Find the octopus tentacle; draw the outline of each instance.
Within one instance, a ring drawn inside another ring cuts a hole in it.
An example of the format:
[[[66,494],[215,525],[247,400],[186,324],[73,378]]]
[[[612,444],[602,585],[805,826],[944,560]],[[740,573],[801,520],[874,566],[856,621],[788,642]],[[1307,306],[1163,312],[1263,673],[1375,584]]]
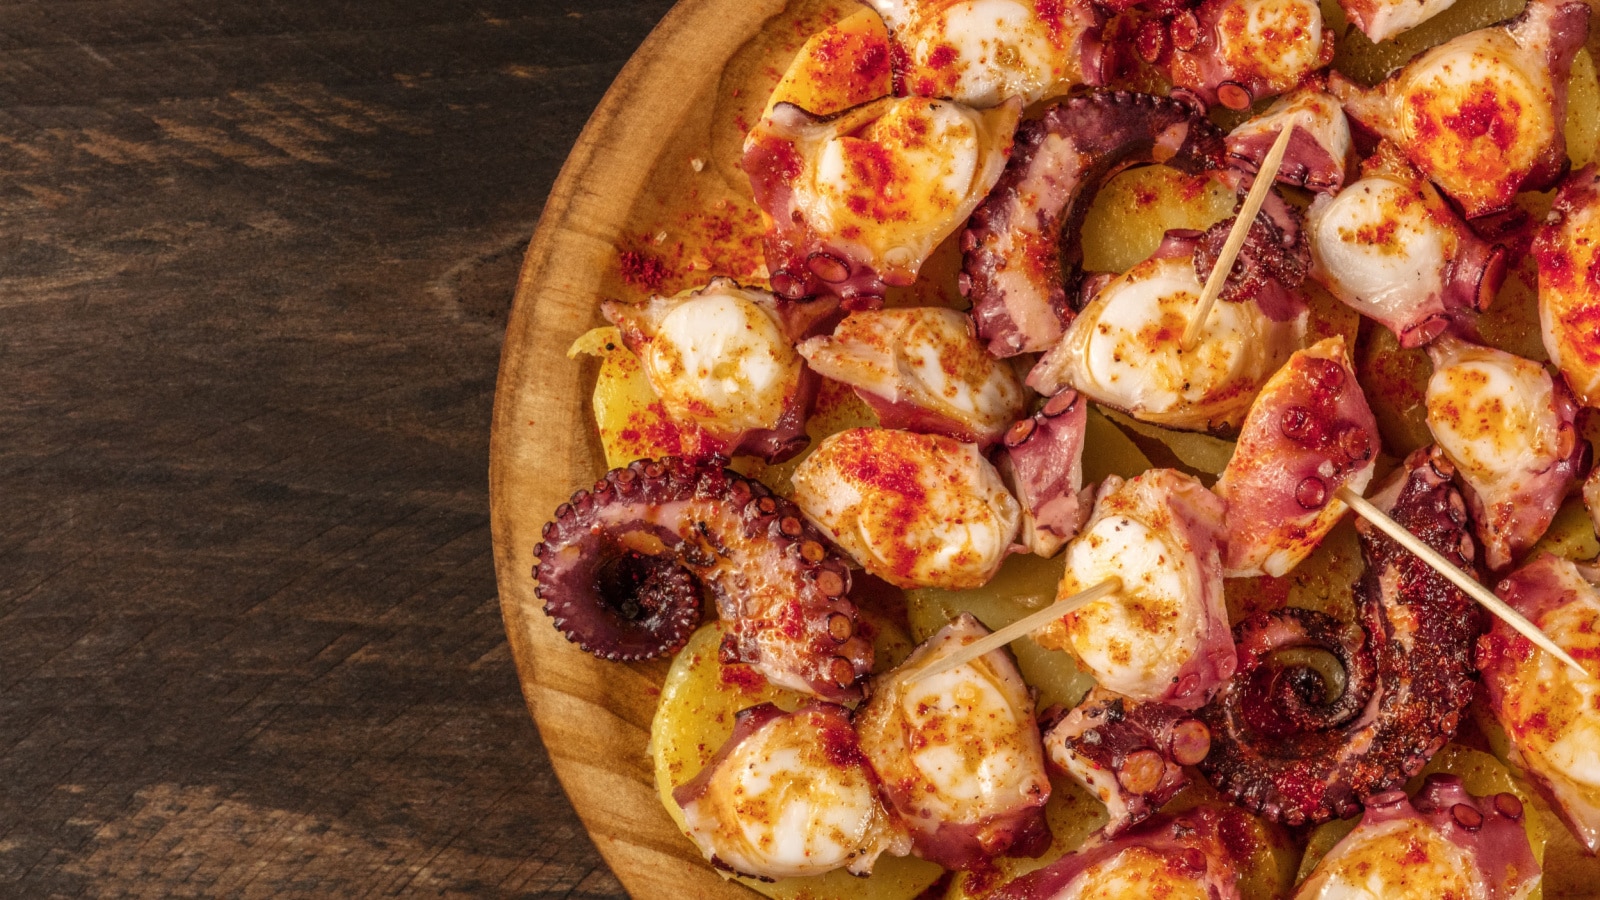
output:
[[[850,574],[845,562],[798,508],[761,485],[724,468],[725,458],[694,461],[671,457],[618,468],[559,508],[534,550],[536,591],[559,630],[588,652],[605,659],[636,660],[665,655],[681,647],[700,619],[700,585],[709,591],[730,629],[722,650],[732,660],[748,663],[774,684],[837,701],[860,698],[857,681],[869,672],[873,660],[871,643],[856,631],[856,608],[849,598]]]
[[[1190,778],[1183,767],[1196,764],[1210,752],[1210,729],[1183,709],[1160,703],[1142,703],[1097,687],[1086,698],[1050,728],[1043,741],[1052,762],[1085,785],[1105,803],[1111,817],[1104,832],[1111,837],[1148,818],[1189,784]]]
[[[1075,313],[1069,301],[1083,276],[1079,229],[1098,189],[1113,175],[1132,164],[1160,162],[1190,173],[1222,167],[1223,136],[1195,106],[1175,100],[1124,91],[1099,91],[1052,105],[1041,118],[1024,123],[1017,132],[1012,156],[994,189],[973,215],[960,239],[965,261],[958,282],[963,294],[971,299],[978,333],[992,354],[1002,357],[1045,350],[1057,342]]]
[[[1034,554],[1051,557],[1079,531],[1087,517],[1092,500],[1081,496],[1083,485],[1082,458],[1086,434],[1088,405],[1070,388],[1049,398],[1037,414],[1014,423],[1006,432],[998,466],[1022,508],[1021,542]]]
[[[1199,715],[1212,731],[1213,747],[1200,768],[1218,789],[1253,811],[1292,826],[1352,814],[1370,797],[1391,789],[1418,771],[1453,734],[1474,687],[1472,649],[1484,623],[1472,600],[1419,559],[1370,527],[1358,527],[1367,568],[1355,591],[1358,623],[1343,626],[1320,613],[1289,609],[1259,614],[1238,625],[1239,672]],[[1454,468],[1435,447],[1412,454],[1401,481],[1375,498],[1393,501],[1391,515],[1416,536],[1476,575],[1476,553],[1461,496],[1451,483]],[[1345,682],[1279,655],[1285,650],[1304,647],[1322,648],[1336,656]]]

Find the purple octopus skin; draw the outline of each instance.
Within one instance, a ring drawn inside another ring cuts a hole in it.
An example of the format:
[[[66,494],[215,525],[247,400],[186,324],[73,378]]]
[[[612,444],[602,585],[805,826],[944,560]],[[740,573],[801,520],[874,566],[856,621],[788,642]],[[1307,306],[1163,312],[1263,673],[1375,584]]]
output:
[[[1353,815],[1367,798],[1390,790],[1415,773],[1453,736],[1475,686],[1474,645],[1484,628],[1483,616],[1473,600],[1409,552],[1364,522],[1358,524],[1366,570],[1354,590],[1357,622],[1345,623],[1319,612],[1291,607],[1258,614],[1235,626],[1238,672],[1199,716],[1212,732],[1212,750],[1200,767],[1214,786],[1239,804],[1270,819],[1293,826]],[[1391,485],[1371,499],[1409,531],[1478,578],[1476,552],[1464,499],[1452,484],[1455,469],[1435,446],[1414,452]],[[1324,649],[1342,666],[1344,686],[1336,698],[1328,698],[1336,683],[1310,665],[1288,663],[1276,658],[1281,651],[1298,648]]]
[[[1522,823],[1525,812],[1521,799],[1509,792],[1479,798],[1468,792],[1459,776],[1439,772],[1428,776],[1417,795],[1409,800],[1403,791],[1390,791],[1370,798],[1360,822],[1352,832],[1329,852],[1325,859],[1336,859],[1342,848],[1356,845],[1374,829],[1396,821],[1417,820],[1437,832],[1443,839],[1465,851],[1477,876],[1472,880],[1481,887],[1483,900],[1514,900],[1525,895],[1541,880],[1541,870]],[[1401,858],[1389,860],[1401,864],[1406,852],[1418,852],[1408,839],[1382,849],[1392,849]],[[1321,866],[1306,882],[1310,886],[1317,882]]]
[[[795,505],[725,467],[726,459],[689,460],[669,457],[616,469],[560,506],[534,549],[536,590],[557,628],[586,651],[605,660],[641,660],[674,652],[686,642],[700,618],[701,586],[709,591],[728,630],[721,651],[725,661],[746,662],[773,684],[841,703],[861,698],[858,682],[872,669],[872,643],[856,631],[857,609],[848,596],[852,580],[846,563]]]
[[[1210,730],[1187,711],[1162,703],[1142,703],[1096,686],[1081,703],[1050,726],[1043,740],[1051,762],[1084,785],[1106,805],[1110,818],[1104,832],[1112,837],[1147,819],[1190,783],[1190,777],[1183,767],[1196,765],[1210,750]]]
[[[960,239],[965,262],[957,286],[970,299],[979,337],[997,358],[1047,350],[1059,340],[1075,312],[1068,298],[1075,295],[1083,276],[1079,229],[1096,193],[1108,179],[1128,166],[1157,161],[1190,173],[1221,168],[1223,147],[1221,134],[1194,105],[1144,94],[1102,90],[1055,103],[1040,118],[1025,122],[1017,132],[1012,155],[998,183],[971,217]]]
[[[1082,457],[1086,433],[1088,405],[1070,388],[1049,398],[1039,412],[1014,424],[1005,434],[999,467],[1024,511],[1020,540],[1031,552],[1044,557],[1054,556],[1081,528],[1089,513],[1089,504],[1081,494],[1083,487]]]
[[[1265,112],[1237,126],[1227,137],[1226,144],[1229,165],[1252,175],[1257,172],[1285,124],[1294,128],[1275,180],[1279,183],[1303,188],[1319,193],[1337,193],[1343,186],[1350,166],[1353,143],[1349,125],[1340,103],[1314,81],[1282,97]]]
[[[1178,815],[1162,815],[1114,837],[1104,831],[1092,836],[1084,846],[1035,871],[1011,881],[989,896],[994,900],[1052,900],[1059,897],[1077,897],[1097,886],[1073,883],[1099,866],[1130,850],[1142,851],[1149,861],[1144,864],[1159,871],[1167,879],[1187,881],[1185,896],[1191,895],[1194,886],[1202,887],[1208,900],[1240,900],[1237,884],[1239,862],[1229,850],[1224,836],[1234,817],[1244,817],[1244,812],[1229,808],[1202,806]]]

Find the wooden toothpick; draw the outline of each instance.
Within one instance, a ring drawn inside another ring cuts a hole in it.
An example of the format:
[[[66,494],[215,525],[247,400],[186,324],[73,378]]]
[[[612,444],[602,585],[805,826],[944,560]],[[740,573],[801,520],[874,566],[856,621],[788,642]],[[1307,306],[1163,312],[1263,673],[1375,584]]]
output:
[[[1289,120],[1283,127],[1262,163],[1220,254],[1205,283],[1195,316],[1189,321],[1182,338],[1180,346],[1185,352],[1193,349],[1211,309],[1223,287],[1250,229],[1281,166],[1295,123]]]
[[[1448,560],[1346,485],[1339,488],[1335,495],[1361,516],[1436,570],[1492,613],[1535,644],[1572,668],[1586,678],[1589,672],[1530,621],[1467,573]]]
[[[1087,589],[1056,601],[1050,605],[978,640],[964,645],[949,655],[941,657],[904,673],[902,683],[910,683],[948,671],[1006,645],[1083,606],[1121,589],[1122,583],[1118,577],[1112,576]]]

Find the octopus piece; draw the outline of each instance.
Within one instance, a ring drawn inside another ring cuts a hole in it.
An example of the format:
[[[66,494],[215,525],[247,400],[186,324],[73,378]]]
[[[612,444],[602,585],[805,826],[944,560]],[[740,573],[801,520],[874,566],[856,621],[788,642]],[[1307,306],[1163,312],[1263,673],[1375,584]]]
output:
[[[1058,588],[1059,598],[1083,591],[1113,576],[1121,579],[1121,589],[1074,611],[1034,632],[1033,639],[1043,647],[1071,651],[1101,686],[1139,701],[1163,702],[1190,711],[1207,702],[1218,686],[1234,675],[1235,655],[1224,606],[1220,548],[1223,524],[1223,502],[1192,477],[1171,470],[1155,468],[1127,481],[1109,475],[1102,484],[1090,521],[1066,549],[1066,568]]]
[[[798,351],[819,375],[849,385],[876,411],[883,427],[935,433],[986,446],[997,442],[1026,407],[1024,388],[1012,367],[991,357],[976,340],[970,318],[957,310],[930,307],[919,307],[853,312],[827,336],[814,337],[799,345]]]
[[[1268,318],[1276,322],[1290,321],[1305,312],[1306,305],[1298,290],[1310,268],[1310,253],[1299,212],[1289,205],[1275,189],[1268,192],[1260,210],[1246,231],[1244,241],[1219,293],[1219,299],[1231,303],[1255,302]],[[1222,219],[1203,232],[1191,251],[1187,230],[1169,230],[1155,256],[1191,254],[1196,276],[1203,282],[1210,276],[1235,225],[1237,216]],[[1240,194],[1247,192],[1254,178],[1231,168],[1218,177]]]
[[[1040,118],[1025,122],[1018,131],[1011,159],[989,197],[977,208],[960,240],[965,262],[957,286],[970,299],[979,337],[997,358],[1047,350],[1059,340],[1075,311],[1068,298],[1075,294],[1083,277],[1079,230],[1096,193],[1115,173],[1135,164],[1161,162],[1190,174],[1222,167],[1222,134],[1191,104],[1135,93],[1102,91],[1053,104]]]
[[[861,751],[846,708],[816,701],[788,714],[770,703],[744,709],[737,715],[733,734],[698,775],[672,792],[683,811],[688,835],[715,868],[767,880],[812,875],[843,868],[857,875],[869,874],[880,854],[904,855],[911,849],[908,835],[879,802],[877,777]]]
[[[773,291],[793,301],[827,292],[841,298],[848,309],[877,308],[888,285],[909,285],[936,246],[960,227],[1002,174],[1022,108],[1016,97],[983,113],[954,102],[921,98],[883,98],[823,119],[789,103],[779,103],[747,136],[741,163],[767,225],[763,246]]]
[[[1148,900],[1153,897],[1180,900],[1239,900],[1239,861],[1229,849],[1226,836],[1235,818],[1245,815],[1235,810],[1203,806],[1178,815],[1164,815],[1114,837],[1106,832],[1099,833],[1081,848],[1040,869],[1010,882],[991,895],[996,900]]]
[[[1545,533],[1562,503],[1581,475],[1589,445],[1578,436],[1575,419],[1578,408],[1563,383],[1551,377],[1544,367],[1501,350],[1473,345],[1446,335],[1427,348],[1435,368],[1426,390],[1427,422],[1435,440],[1456,467],[1464,485],[1477,535],[1484,547],[1485,564],[1494,572],[1506,567]]]
[[[1505,793],[1479,798],[1467,792],[1459,777],[1441,773],[1428,776],[1415,798],[1408,800],[1403,791],[1393,791],[1370,798],[1360,823],[1324,857],[1294,895],[1296,900],[1339,900],[1356,897],[1390,900],[1433,900],[1449,896],[1479,900],[1521,900],[1541,881],[1542,873],[1522,823],[1524,806],[1514,794]]]
[[[1357,27],[1374,43],[1381,42],[1413,28],[1441,13],[1455,4],[1456,0],[1338,0],[1349,22]]]
[[[914,854],[949,869],[979,868],[996,856],[1035,856],[1049,846],[1050,834],[1043,811],[1050,789],[1032,697],[1008,651],[1000,649],[936,675],[909,681],[905,674],[990,634],[971,614],[962,614],[917,648],[902,667],[877,677],[854,720],[862,750],[881,780],[884,799],[910,830]]]
[[[1191,91],[1208,105],[1220,104],[1232,110],[1247,110],[1255,101],[1278,95],[1299,85],[1303,79],[1332,62],[1334,47],[1332,33],[1325,28],[1320,5],[1315,0],[1204,0],[1196,8],[1176,14],[1167,30],[1171,51],[1166,65],[1173,84]]]
[[[1544,552],[1501,582],[1496,592],[1587,668],[1589,678],[1577,676],[1566,666],[1498,620],[1478,643],[1478,661],[1489,706],[1510,740],[1510,761],[1528,776],[1591,855],[1600,851],[1600,680],[1600,592],[1595,585],[1600,573]]]
[[[804,428],[819,384],[787,337],[777,298],[767,292],[745,287],[720,276],[701,288],[635,305],[608,300],[602,303],[602,314],[620,330],[624,344],[639,358],[643,372],[672,420],[697,426],[710,445],[701,447],[702,455],[754,454],[770,462],[790,458],[810,443]]]
[[[836,701],[859,699],[857,681],[870,671],[873,660],[872,642],[856,632],[857,609],[848,598],[851,581],[847,564],[793,504],[722,466],[727,460],[690,461],[668,458],[617,468],[558,508],[534,550],[536,590],[557,628],[586,651],[605,659],[638,660],[674,652],[686,642],[700,618],[700,585],[710,592],[729,631],[722,649],[729,661],[746,662],[773,684]]]
[[[858,428],[831,435],[793,472],[794,501],[821,530],[869,572],[898,587],[972,588],[986,583],[1000,567],[1018,533],[1022,513],[995,470],[976,445],[941,436],[886,429]]]
[[[1462,35],[1421,54],[1374,89],[1366,89],[1336,72],[1329,76],[1329,87],[1353,120],[1395,144],[1420,171],[1460,205],[1469,219],[1505,211],[1518,191],[1549,189],[1569,168],[1564,136],[1567,84],[1573,59],[1588,35],[1589,6],[1580,0],[1531,0],[1521,14],[1505,23]]]
[[[1170,428],[1201,431],[1231,431],[1237,429],[1266,380],[1305,343],[1307,308],[1294,295],[1284,295],[1286,309],[1272,309],[1250,302],[1219,302],[1212,306],[1196,347],[1186,351],[1180,344],[1190,317],[1196,314],[1203,287],[1196,258],[1204,253],[1204,234],[1171,231],[1154,255],[1108,282],[1073,321],[1062,340],[1037,363],[1026,383],[1046,396],[1070,387],[1099,403],[1125,411],[1137,419]]]
[[[1050,728],[1044,739],[1046,751],[1054,764],[1088,788],[1106,807],[1110,817],[1104,832],[1112,837],[1147,819],[1191,782],[1183,767],[1195,765],[1210,752],[1210,730],[1186,711],[1165,704],[1137,702],[1096,686],[1082,702]]]
[[[1549,219],[1540,230],[1533,244],[1539,272],[1538,306],[1543,344],[1551,360],[1583,406],[1600,406],[1600,277],[1595,276],[1600,270],[1600,167],[1592,163],[1570,177],[1556,194]]]
[[[897,77],[907,93],[918,96],[947,98],[977,108],[990,108],[1015,95],[1028,104],[1063,94],[1078,84],[1102,85],[1102,46],[1098,35],[1105,16],[1088,0],[1045,2],[1034,0],[864,0],[884,18],[896,47]]]
[[[1307,223],[1313,260],[1312,276],[1343,302],[1393,331],[1403,348],[1421,347],[1451,327],[1472,331],[1477,313],[1487,309],[1506,277],[1506,248],[1479,238],[1432,187],[1408,165],[1384,149],[1368,161],[1362,178],[1335,195],[1318,195],[1309,209]]]
[[[1240,124],[1227,136],[1226,143],[1229,164],[1253,175],[1257,171],[1282,129],[1287,127],[1294,128],[1275,181],[1321,193],[1336,194],[1344,185],[1354,145],[1349,124],[1339,101],[1315,84],[1291,91],[1277,100],[1263,113]]]
[[[1037,414],[1014,423],[1007,431],[998,467],[1022,508],[1021,541],[1031,553],[1045,557],[1054,556],[1079,530],[1088,514],[1089,501],[1080,495],[1083,489],[1082,458],[1086,434],[1088,405],[1070,388],[1048,399]]]
[[[1380,443],[1376,420],[1357,382],[1342,336],[1328,338],[1295,355],[1268,381],[1246,419],[1233,455],[1213,489],[1227,504],[1225,523],[1228,538],[1223,558],[1226,577],[1283,576],[1308,556],[1343,516],[1347,506],[1335,496],[1343,485],[1363,494],[1374,472]]]
[[[1454,734],[1474,687],[1473,644],[1484,629],[1482,615],[1475,602],[1425,563],[1363,521],[1357,524],[1366,568],[1354,591],[1357,622],[1343,622],[1315,610],[1285,608],[1252,616],[1235,627],[1239,672],[1198,715],[1212,731],[1212,752],[1199,766],[1214,786],[1241,805],[1274,821],[1296,826],[1354,814],[1367,799],[1390,790],[1417,773]],[[1371,499],[1403,527],[1455,563],[1476,575],[1475,548],[1467,529],[1466,503],[1452,485],[1453,467],[1437,448],[1423,448],[1410,456],[1395,482]]]

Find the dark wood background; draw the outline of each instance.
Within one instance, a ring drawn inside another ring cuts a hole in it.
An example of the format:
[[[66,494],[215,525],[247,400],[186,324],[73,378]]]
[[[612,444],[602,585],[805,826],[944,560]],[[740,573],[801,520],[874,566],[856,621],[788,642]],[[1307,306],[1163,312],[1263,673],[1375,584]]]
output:
[[[668,0],[81,0],[0,5],[0,896],[622,896],[555,783],[519,693],[496,602],[485,494],[489,416],[501,334],[522,252],[567,149],[618,69],[669,6]]]

